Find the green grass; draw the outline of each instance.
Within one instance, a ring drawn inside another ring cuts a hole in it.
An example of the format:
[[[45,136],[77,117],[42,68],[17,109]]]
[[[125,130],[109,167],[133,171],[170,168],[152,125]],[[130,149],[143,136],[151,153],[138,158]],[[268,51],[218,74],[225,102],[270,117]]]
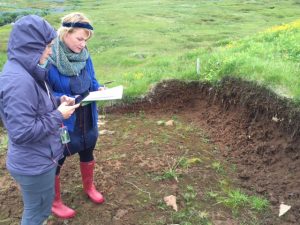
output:
[[[165,171],[164,172],[161,178],[161,180],[169,179],[173,179],[177,181],[178,183],[178,179],[179,175],[176,171],[176,169],[171,168]]]
[[[267,209],[270,205],[269,201],[263,198],[262,198],[255,196],[251,196],[249,200],[250,207],[256,211],[261,212]]]
[[[202,0],[198,1],[190,0],[165,0],[161,1],[153,0],[135,0],[129,1],[105,0],[40,1],[18,0],[13,4],[8,1],[1,2],[0,10],[4,12],[12,12],[17,11],[19,7],[23,10],[40,10],[48,7],[46,19],[57,29],[61,17],[71,11],[80,11],[86,14],[93,22],[95,29],[95,37],[89,41],[88,46],[92,56],[97,76],[100,82],[115,80],[111,86],[122,84],[125,88],[125,95],[129,98],[145,94],[153,84],[164,79],[174,78],[188,80],[208,80],[212,82],[220,80],[224,75],[237,76],[256,81],[277,90],[278,94],[299,99],[300,93],[299,82],[297,78],[299,71],[299,28],[292,30],[284,30],[264,32],[269,28],[298,20],[300,7],[299,1],[291,0],[274,2],[270,0],[252,1],[242,1],[234,0],[218,1]],[[0,26],[0,70],[4,63],[6,58],[6,45],[11,25]],[[201,67],[200,78],[196,73],[195,61],[200,57]]]
[[[270,204],[268,200],[262,197],[254,196],[250,196],[246,194],[239,189],[234,189],[229,187],[225,188],[223,186],[222,191],[218,192],[214,191],[209,191],[207,192],[207,196],[215,201],[216,201],[217,204],[221,204],[225,206],[231,210],[233,214],[237,215],[242,212],[242,211],[247,209],[251,211],[260,212],[266,212],[269,208]]]
[[[185,207],[177,212],[173,213],[172,217],[173,221],[174,224],[187,225],[192,225],[196,224],[203,225],[212,225],[209,218],[211,216],[204,210],[202,210],[199,201],[197,201],[197,193],[192,185],[187,185],[185,189],[183,194],[182,195],[184,202]]]
[[[162,172],[162,174],[155,177],[154,180],[176,180],[174,181],[179,182],[179,178],[181,175],[178,171],[178,167],[180,167],[182,162],[183,157],[180,157],[179,159],[174,162],[173,161],[173,165],[169,165],[169,167]],[[170,164],[169,161],[168,163]]]
[[[0,154],[6,152],[8,144],[8,137],[6,133],[1,127],[0,129],[0,134],[1,132],[0,139]]]
[[[178,161],[179,168],[180,167],[184,169],[188,169],[188,168],[193,166],[196,165],[200,164],[202,161],[201,159],[197,157],[188,158],[184,157],[181,157]]]
[[[203,58],[204,64],[208,66],[203,67],[203,79],[213,81],[218,80],[224,76],[234,76],[243,78],[243,79],[255,81],[271,88],[280,95],[298,100],[300,97],[300,83],[298,77],[300,70],[299,64],[300,60],[300,46],[299,42],[300,34],[300,20],[297,20],[291,23],[273,27],[257,34],[228,44],[217,49],[211,54],[206,54]]]
[[[216,172],[221,174],[225,173],[224,169],[221,163],[221,162],[216,161],[211,163],[213,164],[211,165],[212,169],[216,171]]]

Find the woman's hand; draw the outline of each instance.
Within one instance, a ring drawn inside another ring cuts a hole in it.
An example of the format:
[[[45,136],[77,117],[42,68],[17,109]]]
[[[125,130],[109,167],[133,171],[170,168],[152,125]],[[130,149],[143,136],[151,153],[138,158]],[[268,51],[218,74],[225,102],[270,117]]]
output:
[[[72,105],[68,105],[66,101],[64,103],[63,101],[57,109],[63,116],[64,119],[68,119],[72,115],[76,108],[77,108],[81,105],[80,104]]]
[[[106,87],[104,86],[102,86],[98,88],[98,91],[102,91],[106,89]]]
[[[67,105],[71,106],[75,104],[75,98],[69,97],[65,95],[64,95],[60,97],[60,102],[62,103],[66,102],[66,106]]]

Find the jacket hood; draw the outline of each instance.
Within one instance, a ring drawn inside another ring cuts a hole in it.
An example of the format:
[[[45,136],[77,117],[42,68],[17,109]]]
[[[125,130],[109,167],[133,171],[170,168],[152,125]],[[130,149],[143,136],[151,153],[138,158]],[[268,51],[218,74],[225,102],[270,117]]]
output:
[[[46,21],[42,18],[38,16],[34,15],[29,15],[21,18],[14,23],[12,31],[11,31],[7,49],[8,55],[8,60],[14,60],[21,64],[36,80],[45,80],[46,74],[46,70],[41,68],[38,66],[39,60],[48,43],[49,44],[57,35],[56,32],[52,26]]]

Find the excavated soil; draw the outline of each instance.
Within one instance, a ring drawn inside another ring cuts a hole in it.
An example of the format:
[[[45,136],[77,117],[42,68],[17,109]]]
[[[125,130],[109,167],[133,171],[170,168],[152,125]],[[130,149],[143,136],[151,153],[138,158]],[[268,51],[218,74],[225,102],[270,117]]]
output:
[[[299,127],[300,121],[299,107],[289,100],[280,97],[270,90],[259,86],[254,83],[232,78],[224,78],[217,87],[206,83],[192,82],[187,83],[174,80],[162,82],[154,88],[148,96],[132,104],[112,108],[112,112],[132,112],[141,110],[150,112],[154,114],[161,114],[165,112],[182,115],[187,120],[197,124],[205,129],[211,135],[213,142],[219,146],[224,159],[237,165],[239,182],[241,186],[253,192],[266,196],[271,203],[274,211],[278,210],[278,206],[282,203],[292,206],[288,216],[278,222],[272,221],[268,224],[300,224],[300,131]]]
[[[191,139],[189,144],[184,142],[189,138],[179,139],[178,132],[171,133],[175,138],[164,139],[165,143],[164,152],[157,147],[155,151],[160,153],[155,156],[150,147],[154,145],[153,137],[157,135],[153,129],[146,130],[151,122],[166,118],[178,117],[183,122],[198,127],[205,131],[210,138],[210,145],[217,146],[218,151],[216,155],[209,154],[206,158],[213,157],[228,163],[236,165],[236,176],[231,179],[248,193],[266,197],[271,202],[271,214],[253,223],[244,222],[243,224],[268,224],[272,225],[293,224],[300,224],[300,160],[299,156],[300,140],[300,128],[299,108],[288,100],[280,98],[272,92],[253,83],[230,78],[226,78],[217,85],[195,82],[184,82],[175,80],[163,81],[153,88],[145,98],[136,100],[129,104],[120,104],[104,109],[110,124],[107,129],[120,129],[122,135],[108,138],[102,137],[102,144],[97,145],[98,151],[94,152],[97,159],[96,169],[97,173],[95,180],[98,187],[102,189],[108,200],[100,209],[86,202],[86,197],[81,194],[80,177],[78,166],[78,159],[74,157],[67,163],[62,173],[65,188],[62,195],[71,206],[79,211],[77,220],[63,221],[52,218],[48,224],[120,224],[124,225],[157,224],[153,223],[141,223],[141,218],[148,218],[142,212],[158,214],[163,218],[163,213],[155,211],[155,203],[143,207],[132,203],[133,192],[139,190],[145,195],[140,202],[150,201],[150,190],[156,190],[160,194],[164,189],[178,193],[180,184],[168,181],[158,183],[152,183],[142,177],[162,170],[168,167],[167,163],[161,159],[183,154],[174,152],[175,146],[179,144],[189,146],[196,145],[197,139]],[[0,159],[1,176],[0,183],[0,224],[17,224],[22,210],[20,195],[17,187],[5,170],[5,154],[1,154]],[[225,210],[222,214],[213,224],[241,224]],[[293,207],[282,217],[278,218],[278,208],[281,202]],[[193,186],[199,186],[199,194],[210,181],[199,180]],[[200,178],[196,174],[200,172],[196,168],[188,173],[195,176],[188,179],[190,183]],[[133,113],[137,113],[143,117],[139,121],[127,116]],[[136,140],[146,132],[148,137],[139,142]],[[137,129],[134,134],[124,134],[130,130]],[[199,154],[196,150],[189,153],[194,157]],[[165,219],[166,223],[160,224],[170,224],[174,222]],[[116,144],[116,139],[120,139],[121,145]],[[145,117],[149,124],[144,127]],[[202,177],[205,172],[210,173],[209,171],[201,171]],[[216,149],[216,147],[206,146],[207,148]],[[126,116],[126,122],[120,120]],[[174,132],[169,130],[159,132]],[[115,122],[120,124],[111,125]],[[215,210],[213,206],[210,211]]]

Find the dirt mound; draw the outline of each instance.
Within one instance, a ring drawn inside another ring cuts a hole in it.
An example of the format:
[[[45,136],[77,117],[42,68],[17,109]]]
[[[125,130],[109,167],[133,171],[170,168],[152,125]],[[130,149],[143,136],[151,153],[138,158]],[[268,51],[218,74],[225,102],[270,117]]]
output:
[[[265,195],[273,206],[273,211],[278,210],[279,203],[283,202],[292,206],[291,210],[285,220],[289,224],[296,224],[300,219],[300,167],[299,148],[300,144],[299,131],[300,117],[299,108],[287,99],[280,98],[270,90],[260,87],[254,83],[231,78],[226,78],[216,86],[205,83],[193,82],[186,82],[174,80],[164,81],[157,85],[144,99],[138,99],[133,103],[106,108],[107,112],[116,113],[143,111],[154,113],[169,112],[182,115],[187,119],[205,128],[213,138],[214,143],[219,145],[225,159],[237,165],[240,184],[251,192],[255,192]]]

